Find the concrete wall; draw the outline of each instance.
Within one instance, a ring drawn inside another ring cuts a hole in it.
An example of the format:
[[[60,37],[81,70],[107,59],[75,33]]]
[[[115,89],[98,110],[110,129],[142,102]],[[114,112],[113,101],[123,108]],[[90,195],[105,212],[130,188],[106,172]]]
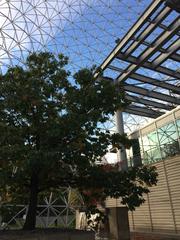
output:
[[[180,235],[178,234],[171,234],[155,233],[151,233],[137,232],[133,232],[135,233],[131,233],[131,240],[178,240],[180,239]]]
[[[173,233],[180,234],[180,156],[176,156],[168,159],[167,160],[163,160],[154,164],[156,167],[159,174],[157,186],[155,186],[150,189],[151,191],[146,197],[146,202],[141,207],[137,208],[134,212],[130,212],[129,215],[130,225],[131,231],[143,231],[160,232]]]
[[[94,233],[92,232],[76,230],[66,230],[52,229],[48,229],[46,230],[38,230],[30,231],[14,230],[0,231],[0,240],[94,240],[95,238]]]
[[[130,240],[129,224],[128,219],[128,209],[125,207],[120,207],[116,208],[109,208],[109,228],[110,232],[109,234],[112,239],[123,240]]]
[[[159,175],[158,180],[157,186],[152,187],[149,194],[145,196],[146,202],[141,206],[134,211],[129,213],[129,220],[130,228],[131,232],[135,231],[136,232],[162,232],[168,234],[177,234],[179,240],[180,238],[179,234],[180,234],[180,155],[164,160],[152,164],[156,166]],[[114,207],[118,207],[122,206],[119,199],[117,200],[109,198],[106,202],[107,207],[111,208]],[[142,238],[142,240],[147,240],[143,238]]]

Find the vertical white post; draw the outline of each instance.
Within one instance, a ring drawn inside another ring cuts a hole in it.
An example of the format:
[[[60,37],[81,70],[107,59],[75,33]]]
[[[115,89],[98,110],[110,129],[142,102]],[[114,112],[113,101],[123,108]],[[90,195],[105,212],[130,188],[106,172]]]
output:
[[[122,145],[120,150],[118,152],[118,160],[120,163],[120,170],[126,170],[128,168],[127,159],[125,147]],[[124,130],[123,115],[122,111],[118,110],[117,109],[115,116],[116,114],[116,124],[117,132],[120,134],[124,134]]]
[[[120,207],[115,207],[109,208],[109,217],[110,235],[113,237],[117,240],[130,240],[130,233],[128,215],[128,211],[127,207],[122,206]],[[123,145],[122,145],[120,150],[118,152],[118,161],[120,162],[120,166],[119,170],[122,171],[127,170],[128,168],[127,160],[126,151]],[[116,115],[115,113],[116,119],[117,132],[120,134],[124,134],[124,130],[123,117],[122,111],[118,110],[117,109]]]

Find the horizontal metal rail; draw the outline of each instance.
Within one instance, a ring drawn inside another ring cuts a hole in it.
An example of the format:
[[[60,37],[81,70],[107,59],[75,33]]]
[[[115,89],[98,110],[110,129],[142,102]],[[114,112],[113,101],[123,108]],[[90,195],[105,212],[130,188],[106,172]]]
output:
[[[172,70],[168,68],[160,66],[158,66],[154,63],[152,63],[148,61],[142,64],[142,67],[152,70],[156,72],[158,72],[174,78],[180,79],[180,72]],[[131,56],[127,57],[125,54],[119,53],[117,56],[118,59],[134,64],[138,64],[139,63],[139,59],[135,57]],[[109,65],[108,68],[111,68],[111,65]],[[118,67],[116,70],[118,71]],[[121,70],[120,72],[122,72]]]
[[[122,49],[128,42],[136,33],[146,22],[150,17],[158,8],[164,1],[162,0],[155,0],[157,1],[153,1],[151,4],[144,12],[139,18],[138,20],[128,32],[125,36],[113,50],[100,66],[100,69],[103,70],[109,65],[114,58]],[[94,75],[94,77],[98,77],[100,73],[101,72],[96,72]]]
[[[151,106],[156,108],[168,110],[172,110],[173,108],[173,106],[167,104],[163,104],[156,101],[149,100],[142,97],[133,96],[128,94],[127,93],[126,98],[127,100],[137,103],[143,104],[147,106]]]
[[[168,30],[165,30],[154,43],[152,47],[150,47],[143,52],[140,56],[139,59],[139,63],[137,64],[132,64],[127,68],[125,72],[120,75],[117,79],[119,80],[117,81],[124,81],[141,66],[161,47],[167,42],[168,42],[171,37],[179,30],[180,22],[180,21],[179,17],[175,19],[173,23],[169,26]]]
[[[167,102],[172,103],[178,105],[180,105],[180,98],[178,98],[162,93],[154,91],[151,91],[144,88],[131,85],[127,84],[124,85],[124,90],[134,93],[142,95],[148,97],[157,99]]]

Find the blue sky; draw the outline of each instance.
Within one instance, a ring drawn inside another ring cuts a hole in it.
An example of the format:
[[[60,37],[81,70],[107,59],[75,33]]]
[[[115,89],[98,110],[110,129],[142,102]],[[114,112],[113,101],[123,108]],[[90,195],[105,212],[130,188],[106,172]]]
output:
[[[44,0],[32,0],[22,1],[12,0],[8,2],[3,0],[0,3],[0,60],[1,66],[8,64],[18,63],[19,60],[24,61],[28,51],[47,49],[56,53],[61,51],[70,58],[72,72],[81,67],[88,66],[95,64],[99,65],[112,49],[115,45],[115,40],[122,37],[133,24],[152,0],[66,0],[62,1],[58,0],[48,0],[45,4]]]
[[[72,73],[83,67],[90,67],[95,64],[99,66],[116,45],[115,41],[117,38],[121,39],[140,16],[152,1],[150,0],[46,0],[28,0],[24,1],[12,0],[8,2],[5,0],[0,0],[0,61],[1,69],[5,71],[7,65],[23,63],[29,51],[44,50],[48,50],[57,53],[63,53],[68,56],[70,60],[69,67]],[[164,62],[165,66],[177,69],[173,62]],[[142,69],[141,73],[152,76],[152,72]],[[130,121],[128,116],[126,121],[137,124],[137,122],[132,117]],[[126,63],[119,62],[120,67],[126,67]],[[164,76],[157,74],[153,76],[161,79]],[[164,23],[172,20],[172,15]],[[150,42],[154,35],[149,37]],[[140,49],[135,53],[138,55]],[[158,35],[160,30],[156,30]],[[110,71],[109,74],[113,77]]]

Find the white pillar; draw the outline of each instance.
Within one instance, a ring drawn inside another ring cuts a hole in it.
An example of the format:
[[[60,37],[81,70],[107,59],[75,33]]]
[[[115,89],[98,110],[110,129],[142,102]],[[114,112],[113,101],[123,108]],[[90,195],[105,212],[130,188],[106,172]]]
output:
[[[121,207],[117,207],[109,208],[109,220],[110,234],[114,239],[119,240],[130,240],[130,233],[128,215],[128,208],[122,205]],[[120,171],[127,170],[128,166],[127,161],[126,151],[123,145],[122,145],[120,150],[118,152],[118,160],[121,164],[119,169]],[[122,113],[120,110],[117,110],[116,114],[115,112],[116,120],[116,124],[117,132],[120,134],[124,134],[123,114]]]
[[[120,170],[126,170],[128,168],[127,159],[125,147],[122,145],[120,150],[118,152],[118,160],[120,163]],[[124,130],[123,115],[122,111],[118,110],[117,109],[115,116],[116,114],[116,124],[117,132],[120,134],[124,134]]]

